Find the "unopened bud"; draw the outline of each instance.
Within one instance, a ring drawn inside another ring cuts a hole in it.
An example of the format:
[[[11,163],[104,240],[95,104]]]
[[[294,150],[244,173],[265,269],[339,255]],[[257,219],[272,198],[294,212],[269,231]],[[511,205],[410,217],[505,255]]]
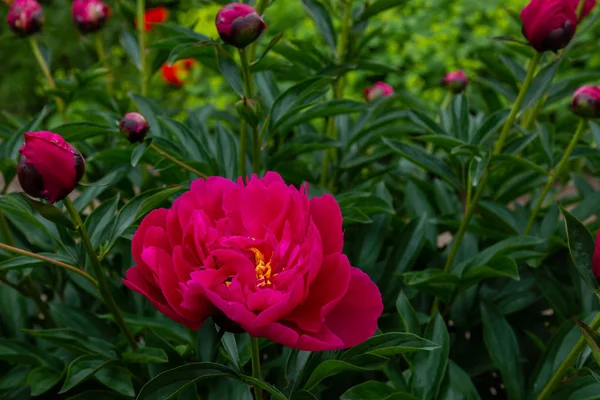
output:
[[[119,127],[120,131],[127,140],[131,143],[142,142],[145,138],[150,128],[150,126],[148,122],[144,116],[139,113],[131,112],[124,115],[121,119],[119,123]]]

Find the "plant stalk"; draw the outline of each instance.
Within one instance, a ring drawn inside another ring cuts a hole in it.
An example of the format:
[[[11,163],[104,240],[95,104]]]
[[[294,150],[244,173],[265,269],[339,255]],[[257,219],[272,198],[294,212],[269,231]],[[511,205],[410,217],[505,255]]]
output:
[[[138,24],[137,25],[138,35],[138,39],[140,62],[140,92],[142,96],[146,96],[147,92],[146,49],[145,15],[145,0],[137,0],[136,5],[136,11]]]
[[[98,282],[91,276],[81,269],[63,262],[33,253],[26,250],[20,249],[0,242],[0,248],[21,255],[25,256],[42,261],[47,262],[56,266],[62,268],[69,270],[80,275],[86,279],[96,287],[98,287]]]
[[[352,27],[352,0],[344,0],[344,8],[345,6],[340,35],[337,45],[336,52],[336,57],[338,65],[342,65],[345,60],[345,55],[348,49],[350,32]],[[336,154],[334,149],[326,149],[324,153],[320,183],[323,188],[327,185],[329,169],[329,164],[331,160],[335,159]],[[345,86],[345,74],[342,73],[333,84],[333,99],[343,98]],[[326,130],[326,136],[336,139],[337,135],[335,120],[335,116],[331,116],[327,119]],[[335,184],[335,176],[331,178],[330,189],[333,190]]]
[[[152,143],[148,146],[151,148],[162,156],[168,159],[182,168],[199,176],[206,179],[207,175],[201,172],[179,160],[165,151],[161,149]]]
[[[52,89],[57,89],[56,84],[51,73],[50,69],[41,53],[39,46],[34,36],[30,36],[29,39],[30,44],[35,57],[41,69],[49,83]],[[56,96],[56,100],[57,108],[62,117],[64,123],[67,121],[65,106],[64,102],[61,97]]]
[[[259,173],[260,167],[261,145],[258,128],[257,126],[250,126],[246,121],[242,120],[241,141],[239,158],[240,164],[240,173],[243,178],[245,175],[245,154],[247,143],[247,130],[249,126],[252,130],[253,140],[252,163],[252,173]],[[254,94],[254,84],[252,78],[248,56],[245,47],[239,50],[239,51],[244,88],[244,96],[248,99],[252,99]]]
[[[262,376],[260,362],[260,354],[259,350],[258,339],[250,335],[251,358],[252,366],[252,377],[258,380],[262,380]],[[263,393],[262,388],[255,385],[253,386],[256,400],[263,400]]]
[[[537,398],[537,400],[543,400],[549,398],[556,387],[562,380],[568,371],[572,366],[586,345],[586,339],[582,336],[568,354],[558,369],[553,375],[540,394]],[[594,330],[598,330],[600,327],[600,312],[589,326]]]
[[[90,238],[81,218],[70,198],[66,197],[63,201],[70,215],[75,226],[79,233],[83,244],[90,259],[92,267],[98,283],[98,288],[101,295],[110,312],[113,316],[117,324],[129,342],[133,349],[137,349],[138,345],[135,339],[131,333],[110,291],[109,285],[97,255],[91,242]]]
[[[486,169],[470,202],[467,206],[465,213],[458,231],[452,243],[449,255],[444,267],[444,272],[448,272],[451,268],[456,257],[459,248],[478,203],[481,198],[490,174],[491,162]],[[519,112],[527,91],[533,80],[537,66],[541,58],[541,53],[537,52],[529,65],[527,75],[522,85],[517,98],[505,123],[499,137],[492,150],[492,158],[500,153]],[[432,310],[432,316],[437,311],[439,299],[436,297]]]
[[[95,39],[96,49],[98,54],[98,58],[102,61],[105,67],[109,72],[108,72],[106,84],[109,95],[111,94],[113,89],[112,85],[113,77],[113,73],[111,69],[109,60],[105,53],[103,40],[102,35],[102,31],[96,32]]]
[[[585,131],[585,125],[586,127],[585,119],[580,119],[577,129],[560,161],[550,177],[537,201],[529,219],[528,223],[524,232],[525,236],[529,234],[533,226],[536,217],[541,208],[544,200],[551,189],[554,183],[568,162],[568,160],[579,140]]]

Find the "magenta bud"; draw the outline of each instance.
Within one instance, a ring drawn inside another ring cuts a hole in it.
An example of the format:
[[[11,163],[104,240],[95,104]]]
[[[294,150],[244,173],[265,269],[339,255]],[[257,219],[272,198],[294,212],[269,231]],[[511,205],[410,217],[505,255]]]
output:
[[[520,17],[522,21],[522,32],[532,47],[539,52],[560,50],[568,45],[575,33],[578,21],[576,10],[579,1],[575,2],[571,0],[531,0],[529,4],[522,10]]]
[[[240,3],[230,3],[222,8],[217,14],[216,19],[216,25],[219,35],[224,42],[239,48],[244,48],[256,40],[266,27],[265,22],[251,6]]]
[[[111,8],[100,0],[74,0],[72,7],[72,15],[74,23],[77,29],[83,34],[96,32],[102,28],[111,15]]]
[[[600,87],[594,86],[583,86],[574,93],[572,98],[571,109],[577,115],[584,118],[600,118]]]
[[[371,86],[364,89],[364,97],[367,102],[372,102],[378,98],[391,96],[394,92],[393,88],[389,85],[384,82],[379,81],[381,82],[377,82]]]
[[[53,203],[61,200],[73,191],[85,172],[85,162],[80,152],[67,142],[60,135],[46,131],[24,133],[25,143],[18,152],[21,154],[17,170],[18,179],[24,191],[32,197],[41,198]]]
[[[462,93],[467,87],[468,83],[468,79],[466,75],[463,70],[454,71],[449,73],[443,78],[442,82],[452,93],[457,94]]]
[[[131,112],[124,115],[121,119],[119,124],[120,131],[126,139],[128,139],[130,143],[142,142],[145,138],[150,129],[150,125],[144,116],[135,112]]]
[[[15,0],[12,4],[7,15],[7,22],[10,28],[16,33],[23,36],[26,36],[40,31],[43,25],[44,17],[42,8],[36,0]]]

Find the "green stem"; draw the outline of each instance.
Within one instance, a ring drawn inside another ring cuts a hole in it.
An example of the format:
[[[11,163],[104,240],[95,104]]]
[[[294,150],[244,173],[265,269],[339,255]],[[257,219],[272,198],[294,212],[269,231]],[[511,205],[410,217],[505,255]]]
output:
[[[262,380],[262,376],[260,362],[260,354],[259,350],[258,339],[250,335],[251,358],[252,364],[252,377],[258,380]],[[263,400],[263,395],[262,388],[258,387],[259,386],[254,385],[255,400]]]
[[[174,163],[182,168],[199,176],[206,179],[207,175],[201,172],[187,164],[179,160],[165,151],[161,149],[152,143],[148,146],[151,148],[162,156],[168,159]]]
[[[246,172],[246,158],[247,136],[247,123],[242,119],[240,129],[240,145],[238,153],[238,160],[239,176],[245,179],[247,175]]]
[[[138,345],[125,322],[121,313],[110,291],[109,285],[97,255],[91,242],[90,238],[81,218],[70,198],[66,197],[63,201],[70,215],[75,226],[79,233],[83,244],[90,259],[92,267],[98,281],[98,289],[115,321],[129,342],[133,349],[137,349]]]
[[[140,66],[140,92],[143,97],[147,94],[146,59],[146,43],[145,20],[145,0],[137,0],[136,7],[137,19],[138,23],[137,25],[139,46]]]
[[[102,35],[102,31],[96,32],[95,39],[96,49],[98,54],[98,58],[102,61],[105,67],[109,72],[107,76],[107,90],[110,96],[112,92],[112,88],[113,72],[111,71],[110,64],[109,60],[105,53]]]
[[[581,119],[578,125],[577,129],[560,161],[550,177],[537,201],[531,214],[526,228],[524,234],[528,235],[532,228],[536,217],[541,208],[544,200],[551,189],[552,186],[568,162],[568,160],[580,138],[585,131],[585,120]]]
[[[338,65],[342,65],[345,60],[345,55],[348,49],[350,32],[352,27],[352,0],[344,0],[344,5],[345,9],[341,29],[340,36],[337,44],[336,57]],[[327,149],[324,153],[320,183],[324,189],[328,181],[329,165],[330,161],[335,159],[336,154],[334,149]],[[333,84],[333,99],[343,98],[345,86],[345,77],[343,73]],[[334,116],[327,118],[326,132],[326,136],[336,139],[337,133]],[[333,176],[329,187],[332,189],[335,185],[334,178]]]
[[[541,58],[541,53],[537,52],[529,66],[527,75],[522,85],[517,98],[505,123],[499,137],[494,146],[492,152],[492,158],[500,153],[520,110],[526,94],[533,80],[537,66]],[[488,166],[484,173],[473,196],[471,201],[467,206],[465,213],[458,231],[452,243],[449,255],[444,267],[444,271],[448,272],[452,266],[465,233],[479,201],[482,195],[489,177],[492,160]],[[438,299],[436,297],[432,311],[432,315],[437,309]]]
[[[252,99],[254,94],[254,85],[250,69],[250,64],[246,50],[243,47],[239,52],[244,88],[244,96],[248,99]],[[261,143],[257,126],[251,126],[253,138],[252,165],[252,173],[258,173],[260,169]],[[247,130],[248,126],[247,122],[242,120],[241,141],[239,152],[240,171],[241,176],[245,176],[245,155],[247,143]]]
[[[29,39],[30,44],[35,57],[41,69],[49,83],[52,89],[56,89],[56,85],[50,70],[44,58],[41,53],[39,46],[34,36],[30,36]],[[66,122],[67,120],[66,114],[65,105],[63,101],[60,97],[56,97],[57,108],[62,117],[63,121]]]
[[[543,400],[549,398],[556,387],[562,380],[568,371],[572,366],[586,345],[586,339],[582,336],[568,354],[558,369],[553,375],[540,394],[537,398],[537,400]],[[589,326],[594,330],[600,329],[600,312]]]
[[[581,17],[586,1],[587,0],[579,0],[578,6],[576,12],[578,19],[581,19]]]
[[[0,248],[21,255],[49,263],[62,268],[69,270],[82,276],[92,283],[96,287],[98,286],[98,282],[92,277],[84,271],[76,267],[62,262],[21,249],[2,243],[0,243]]]

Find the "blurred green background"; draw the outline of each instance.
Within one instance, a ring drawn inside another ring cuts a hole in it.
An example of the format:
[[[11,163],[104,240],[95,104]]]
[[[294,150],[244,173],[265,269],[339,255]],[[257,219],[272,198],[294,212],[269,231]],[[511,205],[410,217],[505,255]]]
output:
[[[399,1],[401,5],[382,14],[367,28],[375,37],[368,43],[374,58],[366,61],[378,63],[383,66],[381,73],[353,73],[349,75],[347,97],[361,98],[363,88],[373,81],[385,80],[397,89],[405,88],[431,101],[441,101],[442,93],[437,84],[446,71],[462,68],[472,77],[486,71],[479,57],[494,48],[494,36],[511,35],[522,41],[518,14],[527,0],[409,0]],[[4,61],[0,64],[0,108],[4,117],[9,114],[24,117],[37,112],[46,103],[40,84],[44,79],[32,54],[27,40],[15,37],[3,21],[0,28],[0,52]],[[71,19],[71,2],[67,0],[41,1],[46,17],[45,30],[37,37],[51,60],[51,68],[58,79],[72,75],[74,71],[87,69],[98,62],[93,37],[83,37],[74,28]],[[168,87],[162,80],[159,73],[155,73],[151,82],[151,96],[185,104],[190,107],[211,103],[220,108],[230,106],[235,99],[220,75],[200,65],[193,72],[183,89]],[[118,75],[117,97],[124,98],[129,90],[135,89],[138,79],[135,71],[123,49],[121,35],[122,30],[134,31],[134,1],[107,1],[114,10],[112,18],[102,33],[106,48],[110,48],[111,62]],[[304,9],[301,0],[275,0],[264,16],[269,27],[260,43],[264,45],[276,34],[284,32],[284,41],[299,40],[325,44]],[[187,1],[149,3],[148,7],[163,5],[171,10],[169,22],[191,27],[212,38],[217,38],[214,22],[215,15],[222,4],[228,1]],[[155,30],[149,34],[149,44],[160,40],[160,32]],[[594,55],[587,62],[597,66],[600,55]],[[331,0],[325,4],[332,10],[337,10],[335,1]],[[355,8],[369,2],[355,0]],[[8,10],[8,5],[1,3],[4,17]]]

